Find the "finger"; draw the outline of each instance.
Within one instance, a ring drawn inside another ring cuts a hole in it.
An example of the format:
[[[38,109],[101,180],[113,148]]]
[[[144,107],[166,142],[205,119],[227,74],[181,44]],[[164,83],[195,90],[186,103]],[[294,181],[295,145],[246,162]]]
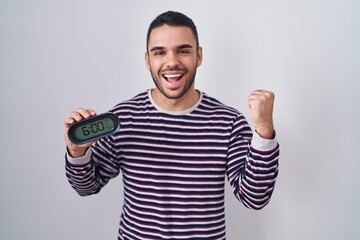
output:
[[[248,97],[248,101],[253,101],[259,98],[260,95],[261,97],[261,92],[260,94],[259,90],[255,90],[251,92]]]
[[[260,96],[250,95],[248,99],[248,102],[247,102],[249,109],[255,109],[261,102],[260,98],[258,97]]]
[[[97,115],[96,111],[92,109],[88,109],[89,112],[91,116],[96,116]]]
[[[80,120],[88,118],[96,115],[96,112],[94,110],[90,109],[78,108],[77,110],[72,112],[70,116],[71,117],[75,119],[76,121],[80,121]]]
[[[75,122],[82,120],[82,117],[78,112],[74,111],[70,113],[69,117],[64,120],[64,124],[67,128]]]
[[[88,109],[80,108],[79,107],[78,112],[83,118],[88,118],[94,116],[96,116],[96,111],[91,109]]]
[[[90,117],[95,116],[96,116],[96,111],[95,111],[91,109],[78,108],[76,111],[71,112],[71,113],[69,117],[65,119],[64,124],[67,128],[74,123]]]
[[[69,117],[70,119],[71,117],[74,121],[78,122],[76,121],[81,121],[82,119],[86,117],[87,116],[83,116],[84,114],[85,113],[81,113],[81,109],[79,112],[79,108],[78,110],[71,112],[71,113]]]
[[[90,111],[87,109],[82,108],[78,108],[76,111],[81,117],[82,118],[89,118],[91,115]]]
[[[67,129],[68,128],[76,121],[72,118],[66,118],[64,121],[64,125]]]
[[[249,96],[248,99],[249,103],[250,101],[259,102],[257,103],[265,102],[269,101],[274,100],[275,96],[276,95],[272,92],[263,90],[255,90],[257,91],[253,91]]]
[[[255,90],[248,96],[252,98],[256,97],[254,98],[259,97],[270,98],[274,98],[275,96],[275,94],[273,92],[265,90]]]

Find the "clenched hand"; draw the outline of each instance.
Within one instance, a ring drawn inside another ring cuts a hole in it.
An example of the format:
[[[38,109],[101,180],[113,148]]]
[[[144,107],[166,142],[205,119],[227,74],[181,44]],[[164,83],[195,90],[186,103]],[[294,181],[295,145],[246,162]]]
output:
[[[257,133],[262,137],[268,139],[272,139],[274,136],[273,113],[273,107],[274,103],[275,95],[274,93],[266,90],[253,90],[249,96],[248,101],[248,105],[250,110],[251,118],[252,122]]]

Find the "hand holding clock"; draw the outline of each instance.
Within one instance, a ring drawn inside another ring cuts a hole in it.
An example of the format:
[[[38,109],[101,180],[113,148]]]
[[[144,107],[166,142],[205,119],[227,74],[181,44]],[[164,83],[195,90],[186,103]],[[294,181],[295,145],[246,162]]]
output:
[[[90,109],[79,108],[75,111],[71,112],[70,116],[64,120],[64,137],[70,156],[74,158],[80,157],[85,155],[87,150],[94,142],[94,141],[79,145],[75,144],[69,139],[68,132],[71,125],[82,120],[87,119],[91,117],[93,117],[97,115],[96,111]]]

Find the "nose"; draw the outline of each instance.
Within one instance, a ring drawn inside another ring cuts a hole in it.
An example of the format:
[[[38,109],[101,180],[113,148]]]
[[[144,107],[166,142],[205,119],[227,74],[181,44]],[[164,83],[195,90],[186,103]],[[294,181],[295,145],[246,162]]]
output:
[[[176,52],[171,51],[169,52],[168,53],[166,58],[166,62],[165,64],[167,68],[172,68],[178,66],[179,66],[180,61],[179,60],[178,56],[177,56]]]

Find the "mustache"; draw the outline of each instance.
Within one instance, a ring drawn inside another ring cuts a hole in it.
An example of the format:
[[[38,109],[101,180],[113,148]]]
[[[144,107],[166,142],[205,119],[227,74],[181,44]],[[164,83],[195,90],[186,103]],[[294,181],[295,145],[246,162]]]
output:
[[[165,69],[163,69],[160,71],[160,75],[161,74],[171,71],[186,71],[186,69],[179,66],[175,66],[173,67],[169,67]]]

